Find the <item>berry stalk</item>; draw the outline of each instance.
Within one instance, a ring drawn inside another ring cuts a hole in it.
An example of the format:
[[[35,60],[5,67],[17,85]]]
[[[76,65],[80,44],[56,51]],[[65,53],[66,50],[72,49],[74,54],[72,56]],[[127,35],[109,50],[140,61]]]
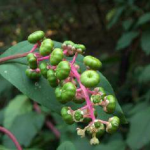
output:
[[[80,75],[77,71],[75,67],[72,65],[71,66],[71,70],[78,82],[83,92],[84,96],[85,99],[90,112],[90,116],[91,116],[93,123],[95,119],[93,106],[89,98],[88,92],[86,88],[84,87],[86,86],[83,86],[80,80]]]
[[[13,134],[8,130],[3,127],[0,127],[0,131],[8,135],[11,140],[12,140],[15,145],[17,149],[18,150],[22,150],[22,149],[19,143]]]

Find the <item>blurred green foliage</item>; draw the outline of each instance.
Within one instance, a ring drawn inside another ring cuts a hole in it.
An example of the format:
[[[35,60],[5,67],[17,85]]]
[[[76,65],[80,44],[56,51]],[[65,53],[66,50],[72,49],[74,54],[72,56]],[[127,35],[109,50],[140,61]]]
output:
[[[43,112],[42,115],[36,114],[30,106],[26,110],[26,105],[30,105],[32,101],[22,96],[18,99],[22,100],[22,104],[17,102],[19,91],[0,76],[0,124],[3,125],[7,122],[13,122],[10,129],[19,139],[20,143],[26,148],[34,148],[36,150],[55,150],[59,146],[58,150],[62,150],[70,146],[69,150],[76,148],[77,150],[81,148],[89,150],[96,150],[100,149],[107,150],[150,150],[150,134],[149,127],[150,121],[149,117],[150,109],[150,67],[149,63],[150,45],[150,0],[85,0],[50,0],[52,1],[42,0],[6,0],[4,1],[0,0],[0,53],[3,53],[5,49],[27,38],[28,34],[38,29],[44,30],[46,32],[47,36],[57,41],[63,41],[68,39],[78,43],[86,44],[87,50],[86,54],[94,55],[102,61],[103,65],[102,71],[112,84],[118,99],[126,115],[128,122],[128,124],[121,126],[118,133],[111,136],[107,136],[103,137],[99,146],[94,147],[90,146],[87,139],[80,139],[76,134],[76,125],[68,126],[64,123],[59,115],[43,107],[42,108]],[[43,123],[46,115],[56,126],[61,133],[61,138],[58,140],[54,135]],[[4,135],[0,135],[0,142],[1,144],[0,149],[6,150],[5,146],[12,150],[14,147],[8,138]],[[24,105],[23,102],[25,101],[29,101]],[[11,117],[5,117],[11,114]],[[12,108],[13,104],[16,106]]]

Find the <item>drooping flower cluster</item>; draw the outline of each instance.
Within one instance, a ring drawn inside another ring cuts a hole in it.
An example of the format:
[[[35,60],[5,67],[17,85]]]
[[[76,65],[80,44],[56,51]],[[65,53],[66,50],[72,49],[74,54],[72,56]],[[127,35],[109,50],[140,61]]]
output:
[[[106,113],[111,114],[115,111],[116,103],[116,98],[112,95],[107,95],[103,87],[99,87],[98,85],[100,82],[100,76],[97,71],[101,68],[102,64],[98,59],[92,56],[85,56],[82,63],[86,66],[87,70],[81,73],[80,65],[76,64],[76,59],[79,54],[84,54],[85,50],[85,46],[81,44],[76,44],[71,41],[66,41],[62,44],[62,48],[54,48],[54,44],[52,40],[45,37],[44,31],[37,31],[28,36],[28,40],[30,43],[35,44],[29,53],[27,57],[27,62],[28,60],[29,67],[26,71],[26,75],[30,78],[35,80],[39,79],[43,74],[43,77],[47,79],[51,87],[55,88],[55,94],[57,99],[60,103],[65,104],[70,101],[72,101],[78,104],[85,103],[85,106],[73,111],[71,107],[62,107],[61,112],[62,117],[64,121],[68,124],[72,124],[75,122],[84,122],[88,125],[83,129],[77,128],[77,134],[84,138],[86,133],[90,134],[91,136],[90,144],[99,144],[99,139],[105,132],[112,133],[118,129],[120,121],[117,116],[111,117],[107,122],[97,118],[97,114],[95,106],[101,106]],[[72,58],[72,61],[67,61],[66,56]],[[39,53],[34,51],[39,47]],[[46,62],[43,60],[49,60]]]

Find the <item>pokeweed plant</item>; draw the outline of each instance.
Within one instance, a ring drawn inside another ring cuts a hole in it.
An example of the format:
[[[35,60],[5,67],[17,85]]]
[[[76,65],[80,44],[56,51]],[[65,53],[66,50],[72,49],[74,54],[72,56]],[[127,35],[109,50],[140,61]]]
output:
[[[100,60],[92,56],[82,56],[85,52],[85,46],[81,44],[76,44],[71,41],[65,41],[61,44],[53,41],[45,37],[44,31],[37,31],[29,35],[28,42],[24,42],[24,45],[28,45],[24,51],[26,53],[8,56],[7,51],[3,54],[4,56],[0,60],[0,71],[1,75],[17,87],[21,91],[32,99],[56,111],[60,112],[63,119],[67,124],[71,124],[75,123],[82,122],[87,125],[83,128],[77,128],[77,134],[83,137],[87,134],[91,135],[90,144],[92,145],[99,144],[99,139],[105,132],[105,131],[111,134],[115,132],[118,128],[121,123],[125,123],[125,119],[122,111],[111,89],[111,95],[108,89],[111,87],[108,82],[105,78],[99,71],[102,66]],[[32,84],[36,84],[44,81],[43,85],[47,88],[39,88],[37,92],[37,88],[33,88]],[[22,65],[20,70],[17,66],[17,70],[13,69],[10,65],[16,66],[16,62],[13,62],[12,59],[16,59],[19,58],[17,63]],[[21,74],[20,77],[14,79],[14,73],[8,75],[9,69]],[[107,119],[105,121],[99,117],[99,113],[97,110],[101,107],[105,113],[103,113],[103,118]],[[25,47],[18,44],[18,50]],[[12,55],[12,49],[7,50],[10,51]],[[29,89],[26,84],[30,85]],[[50,96],[46,99],[47,94]],[[60,103],[66,106],[59,105],[59,103]],[[24,56],[28,59],[23,59]],[[72,102],[75,104],[69,103],[67,102]],[[50,102],[49,97],[52,99]],[[16,83],[20,81],[22,83]],[[59,102],[58,104],[55,99]],[[32,47],[30,51],[30,47]],[[25,71],[25,73],[21,71]],[[29,81],[27,77],[30,79]],[[55,93],[55,97],[53,96]]]

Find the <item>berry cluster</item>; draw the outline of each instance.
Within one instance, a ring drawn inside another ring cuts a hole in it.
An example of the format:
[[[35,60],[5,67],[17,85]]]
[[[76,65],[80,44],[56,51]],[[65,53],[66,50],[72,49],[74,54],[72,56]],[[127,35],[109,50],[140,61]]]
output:
[[[26,75],[30,78],[35,80],[39,79],[42,74],[44,78],[46,78],[49,83],[51,87],[55,88],[55,94],[57,99],[60,103],[65,104],[70,101],[72,101],[78,104],[85,103],[84,106],[76,110],[72,110],[71,107],[63,107],[61,110],[61,114],[64,121],[68,124],[72,124],[75,122],[84,122],[88,125],[83,129],[77,128],[77,134],[84,138],[86,132],[92,136],[90,144],[99,144],[99,137],[103,135],[105,132],[111,133],[115,132],[118,128],[120,121],[117,116],[110,117],[108,121],[104,121],[96,118],[97,114],[95,106],[101,106],[106,113],[111,114],[115,111],[116,103],[116,98],[112,95],[106,95],[105,90],[101,87],[97,87],[100,81],[100,77],[97,71],[101,68],[102,64],[97,58],[90,56],[85,56],[83,60],[84,65],[86,66],[87,70],[82,73],[79,65],[75,64],[78,54],[83,54],[85,51],[85,46],[81,44],[76,44],[71,41],[66,41],[62,44],[62,48],[54,48],[54,44],[52,40],[45,38],[45,35],[43,31],[37,31],[28,36],[28,40],[30,43],[35,44],[27,56],[27,60],[30,68],[26,70]],[[65,56],[72,57],[72,61],[67,61]],[[39,47],[39,53],[34,51]],[[50,60],[47,62],[43,61],[45,60]]]

